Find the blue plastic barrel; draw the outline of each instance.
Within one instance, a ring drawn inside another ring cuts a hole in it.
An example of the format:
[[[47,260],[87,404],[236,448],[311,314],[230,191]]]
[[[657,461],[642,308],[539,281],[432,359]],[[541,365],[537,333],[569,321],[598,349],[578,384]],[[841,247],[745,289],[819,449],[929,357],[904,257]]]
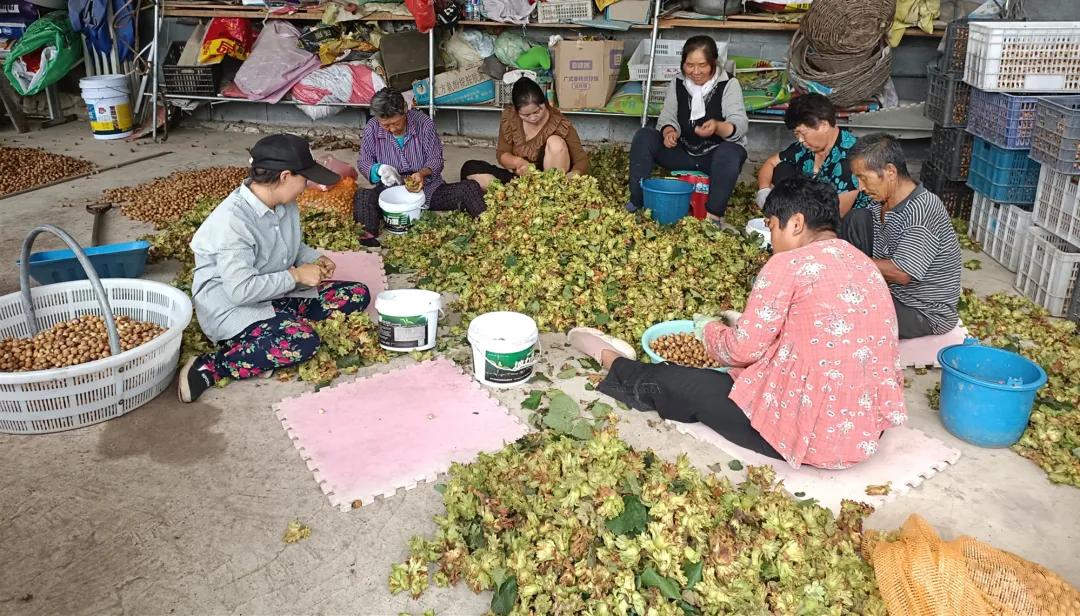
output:
[[[1015,353],[1001,349],[979,345],[970,340],[963,344],[949,346],[939,351],[938,361],[942,367],[940,409],[942,420],[949,432],[960,439],[979,446],[992,448],[1007,447],[1018,441],[1027,427],[1037,391],[1047,382],[1047,375],[1039,365]]]
[[[658,223],[666,225],[675,223],[689,213],[691,197],[694,190],[694,185],[680,180],[657,178],[642,179],[642,183],[644,207],[652,210],[652,216]]]

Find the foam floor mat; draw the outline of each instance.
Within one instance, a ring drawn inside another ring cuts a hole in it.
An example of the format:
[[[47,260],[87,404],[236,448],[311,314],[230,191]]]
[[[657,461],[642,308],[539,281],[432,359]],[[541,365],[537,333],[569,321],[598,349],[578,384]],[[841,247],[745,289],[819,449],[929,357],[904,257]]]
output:
[[[454,462],[470,463],[478,453],[496,451],[527,433],[529,429],[452,362],[445,359],[436,359],[286,399],[274,406],[277,416],[332,505],[348,511],[356,499],[366,506],[377,496],[391,497],[399,488],[411,489],[423,481],[432,482]]]
[[[913,367],[917,368],[940,367],[937,358],[937,354],[942,348],[957,344],[962,344],[969,334],[967,328],[961,323],[955,328],[945,334],[934,336],[927,336],[910,339],[900,340],[898,349],[902,367]]]
[[[328,251],[323,253],[336,263],[336,268],[333,279],[339,281],[362,282],[369,288],[371,301],[366,311],[372,319],[377,319],[377,313],[374,306],[376,297],[388,287],[383,259],[378,253],[362,251],[354,252],[338,252]]]
[[[775,460],[736,445],[701,423],[682,423],[666,421],[678,431],[715,447],[746,464],[774,466],[777,481],[783,481],[784,488],[793,494],[799,492],[816,499],[821,505],[838,514],[842,499],[864,502],[877,507],[909,491],[934,475],[945,470],[959,459],[961,452],[918,430],[904,426],[888,429],[879,441],[879,450],[869,459],[851,468],[835,471],[820,469],[806,465],[794,469],[784,461]],[[871,496],[866,494],[866,486],[890,484],[889,495]]]

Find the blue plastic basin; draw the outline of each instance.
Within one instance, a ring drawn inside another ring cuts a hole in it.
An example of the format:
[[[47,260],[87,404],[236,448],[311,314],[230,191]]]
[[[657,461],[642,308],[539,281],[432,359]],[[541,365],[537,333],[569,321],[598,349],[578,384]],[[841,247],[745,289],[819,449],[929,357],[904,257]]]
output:
[[[694,185],[680,180],[657,178],[642,179],[643,199],[644,207],[652,210],[652,218],[661,224],[666,225],[675,223],[689,214],[691,197],[694,190]]]
[[[960,439],[982,447],[997,448],[1010,446],[1020,439],[1027,426],[1037,391],[1047,382],[1047,375],[1039,365],[1017,354],[1001,349],[969,343],[953,345],[938,351],[938,361],[942,367],[940,409],[942,420],[949,432]]]
[[[658,364],[667,362],[666,360],[654,352],[651,347],[651,342],[662,336],[671,334],[690,333],[694,333],[694,322],[691,320],[673,320],[656,324],[647,329],[643,334],[641,340],[641,345],[652,362]],[[721,372],[726,372],[728,367],[712,368]]]
[[[133,242],[119,243],[87,248],[84,251],[100,278],[137,278],[143,273],[150,243],[142,240]],[[31,278],[43,285],[87,279],[86,275],[71,249],[57,250],[31,253],[29,266]]]

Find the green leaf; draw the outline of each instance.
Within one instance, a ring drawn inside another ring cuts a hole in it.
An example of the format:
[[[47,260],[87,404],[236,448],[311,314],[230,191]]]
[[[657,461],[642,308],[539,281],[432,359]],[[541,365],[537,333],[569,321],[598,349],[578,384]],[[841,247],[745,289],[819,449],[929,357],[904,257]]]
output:
[[[340,369],[344,369],[362,366],[362,361],[357,354],[353,354],[341,357],[336,360],[336,366]]]
[[[478,518],[466,524],[463,530],[463,537],[467,546],[471,551],[479,549],[486,545],[486,538],[484,537],[481,523]]]
[[[630,407],[626,404],[620,401],[617,401],[617,406],[622,410],[626,411],[630,410]]]
[[[518,584],[516,576],[512,576],[505,579],[503,583],[499,584],[492,598],[491,605],[492,612],[498,616],[508,616],[512,610],[517,601],[518,589]]]
[[[507,256],[504,260],[504,265],[507,267],[513,267],[517,265],[518,259],[516,255],[512,254]]]
[[[561,391],[550,397],[548,412],[544,416],[543,424],[560,434],[572,435],[576,424],[580,417],[580,408],[578,403]]]
[[[699,582],[702,580],[704,563],[703,560],[695,563],[686,563],[683,567],[683,571],[687,579],[686,588],[691,589]]]
[[[792,494],[797,498],[801,498],[805,497],[805,492],[799,491]]]
[[[613,409],[612,405],[596,400],[588,408],[588,410],[593,417],[599,419],[606,417]]]
[[[397,265],[390,263],[384,263],[384,272],[389,275],[402,273],[402,270]]]
[[[576,377],[578,373],[575,368],[568,368],[558,373],[557,376],[560,379],[568,379]]]
[[[435,491],[441,494],[444,494],[447,488],[447,484],[435,484],[434,487]]]
[[[657,588],[666,599],[676,600],[681,597],[679,586],[676,582],[657,573],[653,567],[646,567],[641,576],[641,583],[644,588]]]
[[[743,470],[743,464],[738,460],[731,460],[728,464],[728,468],[734,471],[739,471]]]
[[[530,383],[543,382],[548,383],[552,383],[552,381],[545,373],[541,372],[535,372],[531,380],[530,378]]]
[[[577,358],[578,363],[584,368],[590,370],[598,371],[602,367],[600,363],[594,359],[590,357]]]
[[[641,488],[636,476],[633,472],[627,471],[623,477],[623,483],[625,490],[636,496],[640,496]]]
[[[523,408],[531,410],[537,410],[539,407],[543,397],[544,392],[537,390],[532,390],[521,404]]]
[[[648,512],[636,494],[623,495],[624,510],[620,515],[606,522],[606,527],[612,532],[618,535],[624,535],[635,536],[645,530],[648,519]]]
[[[594,315],[594,322],[598,325],[604,325],[610,322],[611,319],[609,314],[601,312],[595,312]]]
[[[459,264],[455,264],[447,269],[447,274],[458,273],[465,273],[464,267]]]
[[[579,440],[587,440],[591,438],[593,434],[593,428],[589,423],[583,420],[579,420],[573,424],[573,426],[569,434],[573,437]]]
[[[588,209],[587,212],[588,220],[592,221],[598,219],[600,215],[600,211],[596,209]]]
[[[584,387],[586,391],[593,391],[597,388],[590,382],[587,382]]]

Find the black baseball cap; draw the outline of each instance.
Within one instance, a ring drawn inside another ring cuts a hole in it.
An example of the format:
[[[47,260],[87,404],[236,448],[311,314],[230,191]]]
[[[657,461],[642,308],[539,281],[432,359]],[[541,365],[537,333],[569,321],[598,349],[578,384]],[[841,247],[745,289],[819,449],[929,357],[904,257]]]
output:
[[[309,144],[303,138],[289,134],[275,134],[260,139],[250,150],[252,167],[276,171],[290,171],[318,184],[329,186],[339,182],[342,177],[316,162],[312,156]]]

